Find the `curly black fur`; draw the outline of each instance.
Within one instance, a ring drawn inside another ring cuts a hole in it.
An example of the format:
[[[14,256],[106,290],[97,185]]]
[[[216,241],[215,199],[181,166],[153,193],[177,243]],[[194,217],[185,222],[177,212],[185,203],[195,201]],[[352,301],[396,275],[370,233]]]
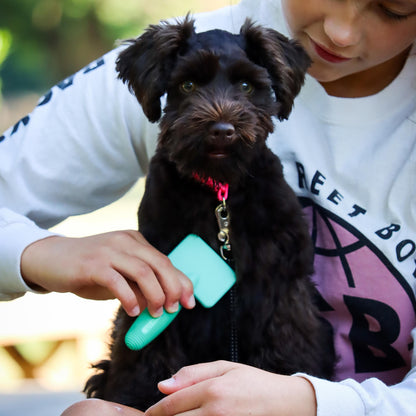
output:
[[[144,410],[161,398],[156,386],[157,382],[168,377],[184,365],[232,358],[230,334],[233,319],[236,323],[239,361],[270,371],[285,374],[301,371],[328,378],[333,375],[334,353],[331,333],[320,319],[314,300],[315,289],[310,280],[313,252],[306,224],[296,197],[284,180],[280,160],[266,147],[266,138],[273,129],[272,117],[287,118],[303,82],[309,59],[297,43],[272,30],[246,22],[238,35],[218,30],[195,34],[191,18],[181,23],[152,26],[120,54],[117,64],[120,78],[127,83],[136,96],[149,120],[156,121],[161,117],[160,97],[167,92],[167,102],[160,124],[160,133],[157,151],[151,162],[144,196],[139,211],[140,230],[150,243],[167,254],[188,234],[193,233],[202,237],[210,246],[219,252],[218,229],[214,212],[218,202],[212,190],[194,179],[193,174],[229,183],[230,189],[227,204],[231,219],[230,239],[237,278],[235,312],[230,314],[230,301],[226,295],[213,309],[205,309],[198,305],[194,310],[183,310],[168,328],[149,345],[140,351],[131,351],[124,345],[124,335],[134,320],[120,308],[113,329],[110,358],[96,365],[97,373],[88,380],[85,390],[88,396],[111,400]]]

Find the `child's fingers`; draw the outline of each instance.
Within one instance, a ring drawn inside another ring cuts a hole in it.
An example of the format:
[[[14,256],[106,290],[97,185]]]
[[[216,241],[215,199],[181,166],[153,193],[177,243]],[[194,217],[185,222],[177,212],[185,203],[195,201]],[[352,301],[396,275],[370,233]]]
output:
[[[106,272],[102,272],[94,279],[96,284],[97,285],[103,287],[109,291],[113,296],[119,300],[126,313],[131,316],[137,316],[140,312],[141,308],[139,304],[139,295],[138,290],[132,287],[126,279],[115,270],[109,268]]]
[[[172,416],[176,415],[185,416],[199,416],[203,415],[202,408],[205,395],[203,389],[199,384],[195,386],[191,386],[164,398],[145,411],[145,416]]]
[[[165,292],[160,283],[152,267],[145,261],[140,258],[119,254],[115,260],[114,258],[114,268],[122,275],[132,283],[136,285],[146,300],[149,313],[153,316],[161,316],[166,299]]]
[[[132,237],[137,241],[140,246],[140,250],[129,254],[137,256],[148,265],[149,265],[158,281],[165,295],[165,299],[164,304],[167,311],[173,312],[177,310],[177,305],[179,301],[185,308],[191,308],[195,306],[195,300],[193,294],[193,287],[192,283],[187,276],[173,266],[168,257],[160,252],[148,243],[139,232],[131,232]]]
[[[216,361],[214,362],[204,363],[183,367],[174,375],[170,378],[162,381],[158,383],[158,387],[161,392],[165,394],[170,394],[195,384],[224,375],[226,373],[236,367],[236,364],[225,361]]]
[[[193,285],[189,278],[180,271],[174,267],[168,257],[158,252],[152,247],[145,252],[143,257],[148,263],[154,272],[157,279],[165,295],[165,307],[168,312],[174,312],[177,310],[179,301],[185,308],[192,308],[195,304],[193,293]]]
[[[169,312],[175,312],[181,302],[186,308],[192,308],[195,304],[192,282],[182,273],[174,267],[168,257],[160,252],[148,243],[138,231],[128,231],[115,233],[113,241],[107,243],[108,254],[107,261],[108,266],[116,270],[130,285],[139,300],[145,298],[149,313],[156,317],[161,315],[164,307]],[[123,304],[131,305],[131,293],[125,291],[121,292],[116,291],[117,283],[110,280],[103,282],[102,277],[98,277],[103,284],[110,285],[112,293],[122,293],[124,297],[117,296]],[[126,306],[126,312],[130,314],[137,312],[130,306]],[[97,267],[101,267],[103,263],[96,263]],[[114,275],[109,274],[109,280]]]
[[[207,363],[189,366],[183,368],[170,378],[159,383],[158,387],[161,392],[168,395],[145,412],[146,416],[194,415],[196,416],[206,414],[217,414],[214,408],[220,409],[224,404],[220,403],[223,393],[222,384],[217,384],[218,377],[220,377],[237,366],[235,363],[220,361]]]

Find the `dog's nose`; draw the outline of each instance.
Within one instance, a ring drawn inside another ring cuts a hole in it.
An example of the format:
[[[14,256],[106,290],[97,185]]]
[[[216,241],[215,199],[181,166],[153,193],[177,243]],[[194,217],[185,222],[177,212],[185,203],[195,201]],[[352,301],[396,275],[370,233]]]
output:
[[[209,130],[214,139],[218,139],[221,140],[225,139],[232,140],[235,133],[235,130],[234,126],[230,123],[224,122],[217,122],[211,126]]]

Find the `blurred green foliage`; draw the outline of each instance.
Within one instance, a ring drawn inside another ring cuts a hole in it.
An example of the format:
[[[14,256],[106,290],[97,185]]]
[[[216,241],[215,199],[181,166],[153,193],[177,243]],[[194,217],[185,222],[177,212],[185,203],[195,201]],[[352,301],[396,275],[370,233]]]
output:
[[[159,20],[185,14],[188,11],[196,12],[230,4],[235,1],[229,0],[86,0],[0,0],[0,80],[2,80],[2,94],[9,95],[24,91],[44,92],[52,85],[78,70],[113,47],[116,40],[137,36],[148,23],[155,23]]]
[[[10,49],[12,36],[11,35],[10,31],[6,29],[0,29],[0,69],[8,54]],[[2,89],[2,80],[0,77],[0,93]],[[1,101],[1,93],[0,95],[0,103]]]

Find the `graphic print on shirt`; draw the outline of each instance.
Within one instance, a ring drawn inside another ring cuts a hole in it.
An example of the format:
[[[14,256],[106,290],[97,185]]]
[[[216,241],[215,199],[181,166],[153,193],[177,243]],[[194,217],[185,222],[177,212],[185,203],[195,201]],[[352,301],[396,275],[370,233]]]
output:
[[[415,317],[416,304],[414,294],[408,283],[377,248],[376,246],[350,224],[306,198],[301,198],[305,215],[309,221],[311,234],[315,245],[314,280],[322,297],[321,306],[323,317],[331,323],[334,329],[335,345],[339,358],[336,377],[340,380],[352,377],[360,382],[374,375],[388,384],[398,383],[410,369],[413,344],[410,335],[412,328],[416,326]]]
[[[57,88],[62,91],[73,85],[76,76],[82,76],[87,74],[95,70],[105,64],[104,58],[102,57],[93,62],[75,74],[71,76],[60,82],[46,93],[43,97],[41,97],[36,107],[40,107],[50,103],[54,93],[54,90]],[[0,136],[0,143],[4,141],[7,138],[11,138],[19,129],[24,127],[28,125],[30,121],[30,115],[26,115],[11,127],[9,136],[7,136],[8,131],[4,134]]]

